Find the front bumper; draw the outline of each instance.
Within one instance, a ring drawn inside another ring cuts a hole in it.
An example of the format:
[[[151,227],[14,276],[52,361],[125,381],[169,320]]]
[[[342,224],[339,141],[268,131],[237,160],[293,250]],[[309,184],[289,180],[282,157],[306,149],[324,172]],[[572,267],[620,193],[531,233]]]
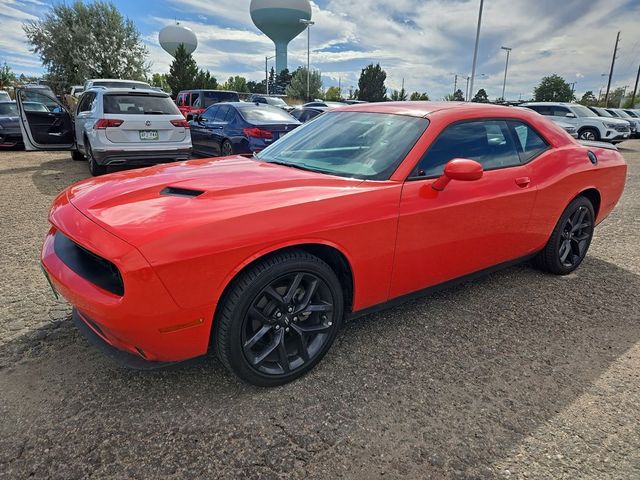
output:
[[[74,207],[63,192],[54,203],[49,219],[53,225],[46,237],[41,254],[42,265],[56,291],[78,310],[84,321],[105,342],[115,348],[148,361],[161,362],[175,362],[205,354],[208,350],[210,329],[215,305],[192,308],[182,308],[177,305],[150,265],[138,250],[91,221]],[[104,290],[76,273],[60,259],[54,248],[54,238],[58,230],[87,250],[112,262],[119,269],[124,285],[124,294],[120,296]]]

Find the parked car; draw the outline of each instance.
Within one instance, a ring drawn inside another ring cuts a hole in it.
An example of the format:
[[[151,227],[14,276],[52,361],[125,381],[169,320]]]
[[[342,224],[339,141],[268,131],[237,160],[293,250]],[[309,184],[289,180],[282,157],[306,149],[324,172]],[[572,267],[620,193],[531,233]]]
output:
[[[574,138],[578,139],[579,137],[577,128],[573,125],[566,122],[560,119],[555,117],[551,117],[551,121],[555,122],[554,123],[562,128],[569,134]]]
[[[314,107],[335,108],[340,107],[345,105],[345,104],[341,102],[329,101],[323,101],[318,100],[310,102],[309,102],[302,105],[302,107]]]
[[[18,113],[16,103],[12,101],[0,101],[0,147],[15,147],[23,144],[19,123]]]
[[[368,102],[362,100],[350,99],[346,99],[342,102],[349,105],[355,104],[359,104],[368,103]]]
[[[223,102],[240,102],[238,93],[233,91],[217,90],[189,90],[187,91],[181,91],[176,98],[176,103],[179,109],[187,120],[191,120],[194,116],[203,112],[212,105]]]
[[[70,90],[70,95],[73,96],[78,97],[85,91],[84,86],[80,85],[74,85],[76,86],[72,86]]]
[[[193,152],[203,155],[224,156],[241,153],[248,154],[262,150],[278,139],[299,126],[300,122],[286,112],[279,108],[264,104],[257,104],[245,102],[234,102],[213,105],[190,121],[193,146]]]
[[[640,120],[640,110],[628,109],[624,109],[625,112],[634,118],[639,118]]]
[[[224,366],[247,382],[268,387],[289,382],[313,368],[329,350],[345,317],[357,316],[474,276],[533,257],[541,270],[562,276],[575,270],[585,258],[596,226],[611,213],[623,191],[628,166],[614,146],[603,144],[582,145],[552,125],[548,119],[525,109],[470,103],[387,102],[336,108],[285,136],[252,158],[204,159],[90,179],[70,187],[54,201],[49,217],[52,226],[43,244],[41,262],[53,288],[74,306],[73,319],[81,331],[128,363],[155,367],[216,351]]]
[[[615,144],[624,141],[630,137],[630,128],[628,123],[619,119],[609,118],[601,118],[588,108],[582,105],[562,102],[531,102],[524,103],[520,106],[531,109],[543,115],[548,116],[556,117],[575,126],[578,130],[579,138],[583,140],[600,141],[607,141]]]
[[[58,102],[59,111],[49,112],[29,111],[25,98],[42,98],[42,102],[56,101],[41,92],[33,92],[24,88],[18,90],[17,101],[24,141],[27,150],[70,150],[75,161],[87,158],[91,175],[100,175],[106,172],[107,166],[126,165],[142,165],[188,159],[191,153],[191,142],[188,123],[180,113],[168,94],[142,89],[109,89],[98,87],[83,92],[74,117]]]
[[[247,102],[256,103],[267,104],[276,107],[280,108],[286,111],[290,111],[294,108],[286,103],[282,98],[257,94],[252,94],[247,100]]]
[[[151,89],[150,84],[146,82],[133,80],[113,79],[90,79],[85,81],[83,87],[85,91],[95,87],[112,88],[139,89]]]
[[[608,108],[607,111],[616,118],[629,122],[631,131],[631,137],[634,138],[640,137],[640,119],[633,116],[628,113],[623,109],[617,108]]]
[[[8,102],[12,100],[8,92],[4,91],[5,90],[0,90],[0,102]]]
[[[307,122],[330,109],[327,107],[307,107],[301,106],[293,109],[290,113],[291,115],[302,123]]]

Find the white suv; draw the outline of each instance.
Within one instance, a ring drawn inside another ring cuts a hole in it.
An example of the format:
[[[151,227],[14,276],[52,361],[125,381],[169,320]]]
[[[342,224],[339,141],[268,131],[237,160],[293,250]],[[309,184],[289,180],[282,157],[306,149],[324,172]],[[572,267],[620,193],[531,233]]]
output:
[[[84,90],[88,90],[95,87],[116,88],[141,89],[152,89],[151,85],[146,82],[133,80],[113,79],[90,79],[85,81],[83,86]]]
[[[620,119],[599,117],[587,107],[578,104],[558,102],[531,102],[520,105],[520,106],[529,108],[543,115],[555,117],[573,125],[577,128],[580,140],[603,141],[607,141],[615,144],[624,141],[630,137],[630,130],[629,123]]]
[[[189,125],[167,93],[150,90],[92,88],[83,93],[76,109],[75,118],[56,100],[49,97],[48,101],[56,101],[59,107],[47,112],[27,112],[21,105],[27,98],[32,102],[37,95],[47,97],[46,93],[39,91],[35,92],[25,88],[17,91],[17,100],[25,146],[26,150],[70,150],[74,160],[88,159],[90,172],[95,176],[105,173],[108,166],[125,165],[141,165],[190,159],[192,147]]]

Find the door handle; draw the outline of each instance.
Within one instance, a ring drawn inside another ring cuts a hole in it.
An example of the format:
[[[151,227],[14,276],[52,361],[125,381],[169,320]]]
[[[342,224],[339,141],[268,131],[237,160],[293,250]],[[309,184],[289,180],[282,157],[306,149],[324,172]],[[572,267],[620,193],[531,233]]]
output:
[[[515,183],[519,186],[525,188],[523,187],[527,187],[530,183],[531,181],[529,177],[519,177],[515,179]]]

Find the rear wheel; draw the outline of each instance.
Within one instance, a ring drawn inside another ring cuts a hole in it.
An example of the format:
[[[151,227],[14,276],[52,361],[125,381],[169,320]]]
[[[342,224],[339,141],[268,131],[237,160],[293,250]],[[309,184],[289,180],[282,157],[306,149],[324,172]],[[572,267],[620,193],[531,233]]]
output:
[[[582,262],[590,245],[593,236],[595,217],[593,206],[587,198],[579,196],[569,204],[558,221],[546,246],[535,258],[535,262],[539,268],[545,271],[559,275],[565,275],[575,270]]]
[[[579,139],[584,140],[593,141],[597,141],[600,139],[600,135],[598,130],[594,128],[587,127],[582,129],[581,129],[579,133]]]
[[[221,155],[224,156],[228,156],[233,155],[233,147],[230,141],[226,140],[224,140],[221,146]]]
[[[94,176],[98,176],[102,175],[106,173],[106,166],[98,164],[95,159],[89,140],[85,139],[86,156],[88,161],[90,173]]]
[[[298,378],[316,365],[328,351],[338,332],[343,317],[343,295],[341,285],[332,269],[322,260],[301,250],[292,250],[274,255],[259,262],[235,279],[222,302],[215,320],[216,327],[214,335],[218,354],[223,364],[232,372],[246,382],[261,386],[273,386],[283,384]]]

